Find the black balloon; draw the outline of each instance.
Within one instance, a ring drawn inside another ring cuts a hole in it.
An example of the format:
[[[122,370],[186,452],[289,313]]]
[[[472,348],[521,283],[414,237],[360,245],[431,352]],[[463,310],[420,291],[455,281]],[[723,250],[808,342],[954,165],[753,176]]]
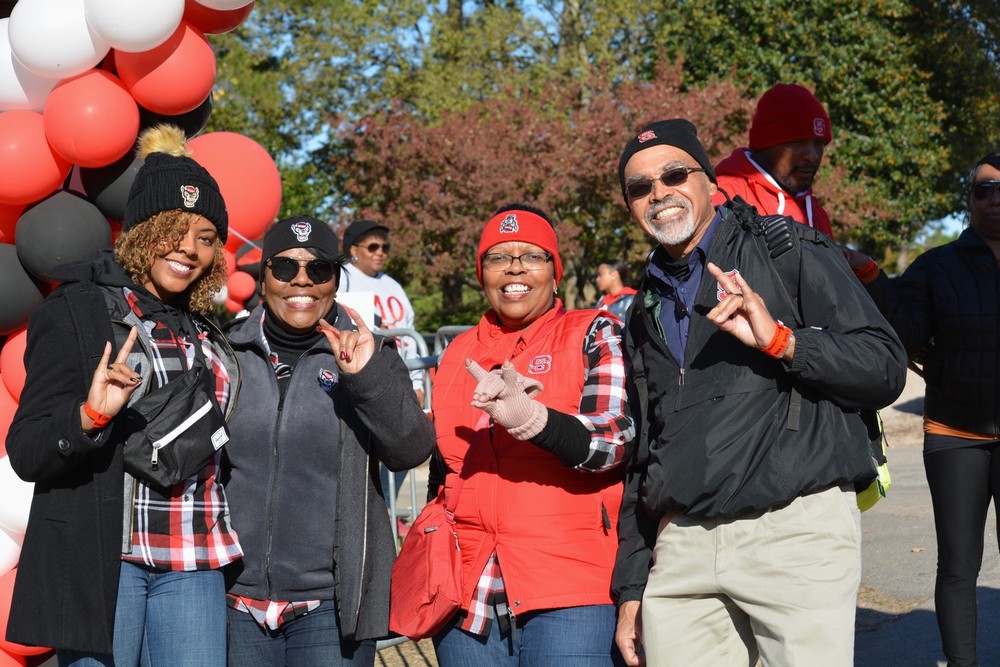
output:
[[[18,220],[15,232],[15,242],[18,258],[25,269],[38,279],[50,281],[54,269],[59,266],[74,262],[92,259],[100,248],[109,247],[111,242],[111,230],[107,220],[98,208],[86,199],[69,190],[60,190],[24,211]]]
[[[6,336],[25,326],[31,311],[43,301],[44,297],[39,286],[25,270],[18,258],[15,246],[11,244],[0,244],[0,336]]]
[[[88,198],[106,218],[119,221],[123,219],[129,191],[139,169],[143,162],[131,152],[113,163],[99,168],[79,168],[81,182]]]
[[[211,93],[198,107],[186,113],[177,115],[164,115],[153,112],[139,105],[140,119],[140,131],[158,124],[168,123],[180,127],[189,139],[201,133],[206,127],[212,111],[212,98]]]

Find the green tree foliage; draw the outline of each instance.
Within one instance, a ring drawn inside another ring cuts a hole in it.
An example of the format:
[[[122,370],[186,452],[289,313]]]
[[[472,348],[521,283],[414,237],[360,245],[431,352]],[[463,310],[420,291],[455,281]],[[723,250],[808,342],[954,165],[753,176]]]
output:
[[[995,0],[815,0],[805,5],[774,0],[400,0],[271,0],[257,3],[251,18],[231,34],[214,37],[220,69],[211,128],[244,132],[275,154],[286,185],[282,215],[310,211],[340,224],[363,211],[390,223],[396,242],[390,269],[413,292],[442,293],[441,313],[458,313],[476,288],[467,269],[474,236],[495,205],[508,200],[531,200],[557,215],[569,258],[565,297],[572,303],[583,281],[591,280],[593,258],[618,253],[640,263],[646,242],[630,224],[617,196],[614,164],[623,141],[643,120],[680,115],[695,120],[715,159],[744,143],[754,101],[775,82],[798,82],[814,90],[829,110],[836,134],[817,184],[839,236],[876,253],[909,242],[926,223],[961,207],[955,195],[969,166],[1000,139],[998,48]]]

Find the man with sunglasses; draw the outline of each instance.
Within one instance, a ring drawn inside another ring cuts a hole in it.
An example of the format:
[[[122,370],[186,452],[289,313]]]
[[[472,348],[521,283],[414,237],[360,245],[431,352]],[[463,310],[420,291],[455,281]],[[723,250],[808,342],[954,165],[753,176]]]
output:
[[[789,297],[777,274],[762,219],[747,207],[712,204],[717,178],[691,122],[676,119],[652,123],[629,140],[617,168],[623,195],[633,220],[656,241],[625,329],[629,396],[640,432],[628,469],[619,528],[619,547],[612,588],[620,609],[616,641],[629,665],[728,667],[747,664],[843,666],[852,665],[856,594],[860,579],[860,523],[853,485],[875,478],[867,431],[857,410],[889,405],[904,388],[906,359],[901,344],[826,235],[783,218],[784,242],[798,244],[802,262],[816,270],[802,273],[796,301]]]
[[[995,509],[1000,496],[996,477],[1000,466],[1000,383],[997,376],[1000,357],[1000,152],[984,155],[969,174],[966,198],[970,224],[955,241],[925,251],[895,280],[890,280],[869,257],[853,252],[848,256],[869,293],[897,330],[908,352],[922,357],[925,385],[924,416],[924,464],[934,512],[938,556],[935,591],[935,610],[947,664],[957,667],[978,664],[976,640],[976,586],[982,560],[986,519],[991,499]]]
[[[758,101],[749,132],[749,146],[737,148],[715,168],[719,191],[714,200],[719,205],[727,198],[738,196],[756,208],[761,215],[785,215],[832,237],[830,218],[813,193],[812,185],[823,158],[825,146],[832,141],[831,123],[825,108],[810,91],[800,85],[779,83],[766,91]]]

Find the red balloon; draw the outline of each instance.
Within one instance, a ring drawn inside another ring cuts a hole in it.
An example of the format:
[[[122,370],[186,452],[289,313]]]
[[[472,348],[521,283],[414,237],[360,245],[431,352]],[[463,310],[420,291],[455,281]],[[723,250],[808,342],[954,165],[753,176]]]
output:
[[[13,655],[4,650],[0,649],[0,667],[26,667],[27,663],[24,657],[16,655]]]
[[[17,660],[21,656],[34,656],[49,652],[51,648],[26,646],[7,641],[0,635],[0,646],[4,655],[0,655],[0,667],[6,667],[6,665],[24,665],[25,661],[21,659],[17,662],[3,662],[4,659]],[[0,628],[6,629],[9,617],[10,607],[17,567],[0,576]]]
[[[7,390],[14,399],[18,402],[25,382],[26,373],[23,360],[26,344],[26,329],[20,329],[9,336],[0,350],[0,375]]]
[[[262,250],[258,247],[252,247],[241,255],[237,257],[236,263],[238,267],[249,265],[259,265],[262,259]]]
[[[5,444],[6,438],[18,404],[5,388],[0,387],[0,457],[6,456]]]
[[[58,83],[47,98],[43,114],[46,136],[54,149],[67,160],[83,167],[94,168],[111,164],[129,152],[135,143],[139,128],[139,111],[135,101],[118,78],[105,70],[94,69]]]
[[[224,257],[226,262],[227,271],[227,275],[231,275],[235,271],[237,270],[235,254],[227,248],[224,247],[223,252]]]
[[[247,240],[260,238],[267,227],[274,221],[281,204],[281,176],[274,161],[264,148],[252,139],[243,135],[229,132],[214,132],[201,135],[190,140],[188,145],[194,159],[208,170],[217,182],[226,204],[229,216],[229,237],[225,246],[234,252]]]
[[[231,10],[218,10],[206,7],[192,0],[185,0],[185,6],[183,20],[187,21],[205,34],[221,34],[232,30],[245,20],[253,10],[254,2],[239,8]]]
[[[16,205],[11,205],[0,203],[0,243],[14,244],[15,240],[15,229],[17,221],[26,206],[22,204]]]
[[[230,313],[235,315],[243,310],[243,304],[230,298],[227,298],[225,305],[226,310]]]
[[[211,92],[215,81],[216,67],[214,52],[201,31],[183,20],[173,35],[161,45],[147,51],[134,53],[115,51],[115,63],[120,77],[126,88],[140,105],[155,113],[167,115],[179,115],[191,111],[203,103]]]
[[[44,121],[41,114],[27,110],[12,110],[0,114],[0,204],[26,204],[43,198],[61,186],[73,165],[53,150],[45,136]]]
[[[251,275],[242,271],[236,271],[227,279],[227,286],[229,298],[236,301],[243,302],[250,298],[255,293],[256,287],[256,282]]]

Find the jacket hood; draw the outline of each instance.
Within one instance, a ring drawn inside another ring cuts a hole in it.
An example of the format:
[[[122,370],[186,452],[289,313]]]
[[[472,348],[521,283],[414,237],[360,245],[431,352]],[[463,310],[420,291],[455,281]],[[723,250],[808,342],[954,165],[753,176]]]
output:
[[[139,287],[116,260],[112,247],[99,250],[92,260],[76,262],[59,267],[54,272],[53,277],[56,282],[63,283],[89,281],[101,285],[134,289]]]
[[[776,195],[780,193],[789,198],[798,198],[812,194],[812,188],[799,193],[790,193],[779,185],[773,178],[766,175],[751,162],[748,156],[749,150],[745,148],[737,148],[731,155],[723,160],[716,168],[717,176],[730,176],[744,178],[752,182],[753,187],[762,189]]]

